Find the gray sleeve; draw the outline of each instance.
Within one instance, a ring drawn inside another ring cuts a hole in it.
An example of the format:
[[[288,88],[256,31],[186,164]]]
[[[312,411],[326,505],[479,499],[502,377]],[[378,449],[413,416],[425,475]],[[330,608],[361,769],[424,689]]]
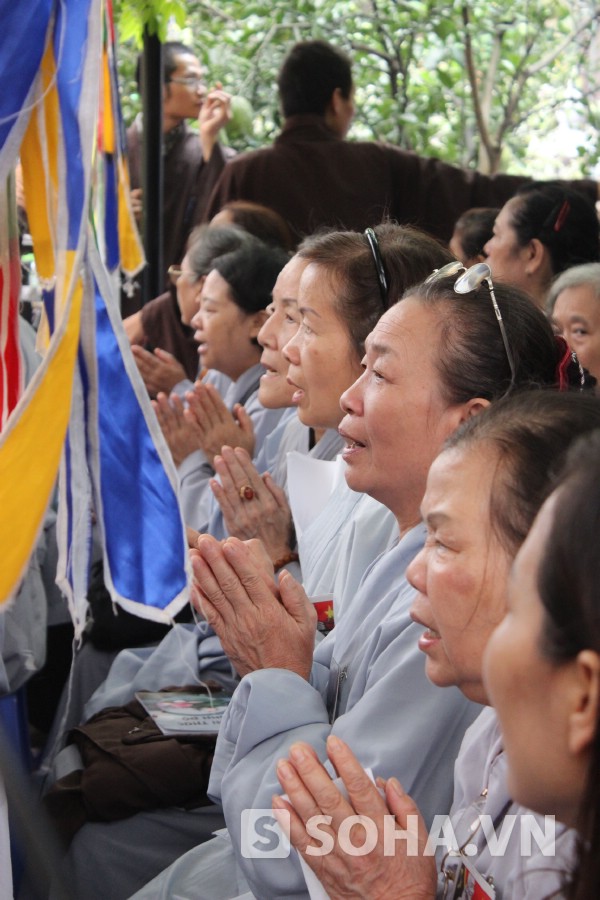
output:
[[[299,740],[310,743],[322,760],[326,759],[325,743],[329,734],[337,734],[350,745],[362,765],[385,778],[395,774],[418,804],[427,821],[449,810],[452,796],[452,770],[464,730],[478,710],[455,689],[441,691],[425,680],[422,654],[418,651],[416,626],[408,626],[379,654],[375,644],[370,650],[366,683],[355,698],[350,697],[345,712],[330,726],[327,706],[322,692],[324,670],[318,677],[321,691],[290,671],[270,670],[255,672],[243,679],[221,726],[209,789],[213,796],[220,796],[238,860],[256,896],[267,899],[302,895],[304,881],[295,851],[287,859],[244,858],[243,848],[248,846],[248,810],[270,810],[272,794],[281,792],[275,773],[276,760],[286,756],[292,743]],[[325,641],[316,649],[316,659],[329,642]]]

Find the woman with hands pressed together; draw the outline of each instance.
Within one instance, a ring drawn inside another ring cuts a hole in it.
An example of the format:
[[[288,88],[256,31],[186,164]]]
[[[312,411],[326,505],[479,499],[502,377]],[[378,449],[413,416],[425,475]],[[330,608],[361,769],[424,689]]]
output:
[[[232,382],[222,400],[214,386],[199,382],[185,396],[189,408],[185,409],[179,397],[159,395],[155,404],[156,413],[177,465],[180,480],[182,512],[186,523],[193,527],[205,522],[210,499],[208,480],[214,473],[212,462],[214,454],[224,443],[246,443],[257,451],[280,419],[281,410],[267,410],[260,404],[257,394],[262,368],[260,364],[261,350],[256,337],[267,316],[266,311],[277,276],[288,260],[287,254],[279,248],[270,247],[251,237],[247,237],[239,249],[217,258],[202,287],[200,306],[193,319],[202,367],[224,373]]]
[[[192,564],[204,614],[244,676],[221,724],[208,792],[222,802],[237,859],[257,897],[303,893],[303,880],[297,860],[242,857],[242,810],[268,807],[277,785],[275,765],[296,741],[305,739],[324,760],[328,735],[340,737],[355,749],[359,761],[381,778],[398,775],[421,809],[427,822],[450,807],[453,763],[465,729],[478,710],[455,689],[442,693],[426,680],[418,645],[419,629],[408,614],[414,594],[404,572],[425,541],[419,508],[429,467],[444,441],[461,423],[516,386],[557,384],[559,364],[565,355],[565,342],[557,341],[543,313],[518,291],[503,287],[491,295],[489,272],[462,273],[460,264],[452,264],[452,275],[440,272],[428,283],[416,286],[382,316],[367,339],[364,374],[343,394],[340,430],[346,441],[347,484],[354,490],[367,492],[394,511],[400,535],[399,542],[372,564],[333,631],[317,646],[311,663],[309,649],[315,614],[302,589],[285,570],[280,577],[277,598],[247,549],[233,538],[220,545],[205,535],[199,539]],[[494,300],[502,314],[502,329],[495,312]],[[198,872],[204,853],[198,848]]]
[[[172,266],[169,270],[171,292],[175,291],[176,305],[169,301],[170,295],[165,294],[146,305],[143,310],[124,320],[124,326],[132,342],[132,350],[136,363],[149,393],[152,397],[175,390],[180,397],[191,389],[198,373],[198,360],[197,345],[190,327],[192,319],[198,309],[202,288],[216,258],[242,247],[248,235],[241,229],[230,226],[212,227],[204,225],[194,229],[189,238],[186,252],[180,266]],[[168,340],[182,342],[186,349],[186,361],[161,347],[150,348],[142,345],[148,343],[145,332],[134,334],[136,319],[150,318],[153,327],[154,341],[158,339],[156,333],[167,331],[171,335]],[[188,340],[193,346],[194,358],[192,372],[187,362]],[[222,375],[224,387],[229,381]],[[177,308],[178,316],[172,309],[174,304]]]
[[[386,306],[368,241],[359,232],[329,232],[305,239],[295,258],[303,273],[298,288],[298,315],[301,326],[290,332],[288,342],[278,341],[280,371],[285,369],[290,400],[298,410],[296,422],[287,426],[288,436],[310,428],[311,456],[327,460],[344,444],[337,431],[343,413],[339,403],[340,396],[360,374],[365,339]],[[352,573],[356,584],[368,564],[398,536],[394,517],[381,504],[372,504],[365,527],[357,525],[356,506],[361,497],[346,490],[336,490],[327,504],[324,516],[318,515],[310,527],[316,535],[302,541],[300,551],[303,578],[308,578],[310,594],[341,593],[345,588],[345,574]],[[211,483],[231,536],[242,538],[261,537],[276,569],[296,555],[287,501],[282,491],[277,497],[274,483],[286,485],[286,452],[293,448],[285,438],[271,469],[273,478],[265,474],[263,484],[244,450],[225,448],[214,464],[222,483]],[[390,296],[399,296],[406,287],[449,259],[447,253],[431,238],[413,229],[385,222],[372,232],[386,261]],[[361,549],[346,566],[338,566],[338,555],[330,545],[339,541],[342,524],[355,521],[352,531]],[[274,333],[267,322],[259,337],[265,348],[262,362],[267,365]],[[259,503],[246,503],[240,496],[239,485],[250,484]],[[268,375],[261,380],[261,392],[269,386]],[[320,557],[328,547],[328,565]],[[210,534],[225,537],[211,526]]]
[[[535,846],[532,854],[522,853],[521,828],[533,817],[511,793],[512,782],[507,781],[507,759],[494,710],[488,707],[468,730],[455,766],[451,830],[433,832],[426,852],[428,831],[416,805],[395,776],[376,788],[346,743],[330,736],[327,745],[328,757],[348,790],[348,800],[343,797],[311,747],[301,742],[290,747],[289,759],[277,762],[278,778],[289,800],[274,796],[273,809],[290,813],[291,840],[333,898],[423,898],[471,896],[466,885],[473,885],[476,875],[483,881],[481,897],[537,899],[554,895],[571,864],[572,834],[559,827],[552,855]],[[600,424],[600,402],[590,395],[527,390],[499,401],[457,430],[431,467],[421,508],[428,532],[424,547],[407,568],[407,576],[418,592],[411,608],[411,617],[424,630],[419,640],[429,680],[441,687],[457,685],[469,699],[489,705],[482,660],[490,635],[506,613],[509,571],[514,557],[544,499],[550,494],[556,473],[573,439]],[[369,854],[353,856],[341,837],[344,819],[357,814],[367,816],[377,829]],[[494,854],[482,828],[480,816],[488,816],[498,839],[516,819],[501,855]],[[419,850],[402,840],[389,841],[385,852],[385,831],[411,828]],[[317,840],[306,828],[312,816],[332,816]],[[537,818],[538,833],[545,834],[545,820]],[[531,680],[520,681],[512,701]],[[331,853],[319,853],[323,836]],[[544,742],[557,740],[549,729]],[[392,829],[384,817],[396,816]],[[510,592],[519,593],[518,581]]]

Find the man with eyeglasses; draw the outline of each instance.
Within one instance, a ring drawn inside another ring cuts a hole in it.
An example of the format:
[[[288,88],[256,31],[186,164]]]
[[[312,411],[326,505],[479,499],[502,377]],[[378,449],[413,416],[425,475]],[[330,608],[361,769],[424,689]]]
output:
[[[186,241],[193,227],[201,220],[207,200],[231,152],[218,143],[219,131],[230,119],[230,97],[219,84],[209,91],[206,86],[202,66],[192,50],[180,42],[166,42],[163,46],[164,75],[163,98],[163,154],[164,158],[163,261],[165,276],[170,265],[179,264],[184,253]],[[134,213],[140,222],[143,208],[142,188],[142,119],[139,115],[127,132],[127,141]],[[198,132],[187,127],[186,120],[197,120]],[[139,294],[130,305],[129,311],[139,307]],[[140,82],[140,60],[138,60],[138,85]]]

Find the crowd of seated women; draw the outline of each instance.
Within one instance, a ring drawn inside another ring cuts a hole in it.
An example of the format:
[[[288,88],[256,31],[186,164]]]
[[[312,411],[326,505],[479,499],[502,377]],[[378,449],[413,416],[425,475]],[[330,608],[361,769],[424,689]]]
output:
[[[217,738],[207,789],[208,807],[146,809],[111,823],[88,820],[74,835],[63,859],[76,897],[311,897],[316,877],[328,897],[399,898],[482,896],[506,897],[595,896],[600,877],[595,871],[596,759],[600,661],[594,548],[600,408],[595,392],[599,233],[594,205],[560,185],[524,188],[494,215],[493,231],[464,247],[472,266],[458,262],[466,225],[458,229],[452,252],[419,230],[385,221],[361,232],[329,231],[307,237],[291,256],[230,225],[201,230],[190,243],[175,281],[181,319],[195,328],[200,362],[195,382],[160,354],[172,377],[154,367],[155,351],[135,351],[179,473],[194,579],[192,602],[199,621],[174,627],[157,646],[133,647],[107,657],[85,684],[68,724],[130,701],[137,690],[215,681],[234,691]],[[290,461],[300,456],[329,473],[330,484],[309,517],[299,515]],[[263,854],[247,811],[271,811],[292,844],[290,853]],[[334,626],[321,640],[316,631],[315,596],[331,597]],[[546,837],[525,854],[522,832]],[[223,824],[228,836],[211,836]]]

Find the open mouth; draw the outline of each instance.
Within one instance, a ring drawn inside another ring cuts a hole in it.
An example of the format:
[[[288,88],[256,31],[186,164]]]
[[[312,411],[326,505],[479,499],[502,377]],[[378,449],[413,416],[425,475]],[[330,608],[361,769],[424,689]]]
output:
[[[339,434],[344,440],[346,445],[345,449],[350,451],[363,448],[367,445],[363,443],[354,438],[346,432],[341,429],[338,429]]]

